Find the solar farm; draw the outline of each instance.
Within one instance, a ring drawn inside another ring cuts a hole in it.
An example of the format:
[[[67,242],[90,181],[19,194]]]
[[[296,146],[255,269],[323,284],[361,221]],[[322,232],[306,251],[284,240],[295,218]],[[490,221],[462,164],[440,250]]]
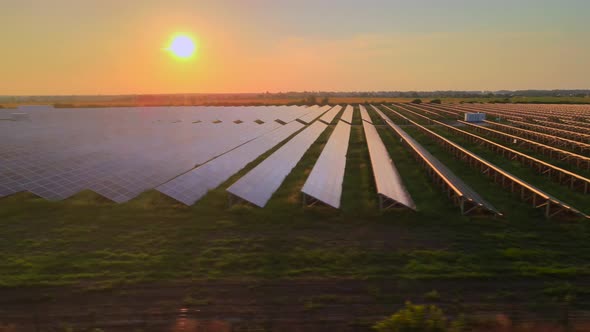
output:
[[[91,310],[97,314],[80,326],[95,326],[104,321],[120,321],[122,309],[128,316],[148,317],[145,324],[161,331],[161,323],[190,315],[207,320],[238,316],[250,317],[231,326],[258,327],[261,321],[272,321],[283,326],[348,331],[370,330],[371,324],[408,300],[418,303],[434,301],[449,314],[490,315],[502,313],[531,320],[560,318],[566,304],[572,310],[571,318],[582,317],[590,305],[587,287],[590,230],[587,223],[590,213],[590,106],[576,105],[367,103],[324,106],[193,106],[169,107],[63,108],[32,106],[0,110],[0,303],[5,320],[27,325],[34,321],[48,330],[68,321],[85,322]],[[466,121],[466,114],[483,114],[478,121]],[[575,303],[565,302],[575,295]]]
[[[149,190],[154,190],[188,206],[192,205],[270,150],[275,151],[226,188],[228,205],[244,203],[263,208],[318,138],[330,128],[329,138],[301,188],[301,200],[304,206],[323,205],[340,209],[351,128],[356,125],[365,134],[375,191],[371,194],[378,198],[380,211],[401,208],[420,212],[396,167],[396,156],[389,154],[376,127],[387,128],[415,157],[415,162],[440,189],[441,194],[464,215],[488,215],[499,217],[511,212],[497,208],[430,152],[403,128],[410,128],[438,144],[457,159],[463,161],[513,196],[539,210],[548,218],[589,218],[586,204],[575,204],[543,190],[543,186],[522,179],[463,146],[455,138],[471,142],[513,161],[572,192],[576,202],[582,202],[589,193],[590,149],[590,106],[455,105],[429,105],[394,104],[390,105],[372,105],[233,107],[182,107],[59,109],[41,106],[22,107],[16,111],[3,110],[0,135],[3,144],[0,153],[0,196],[7,196],[20,192],[28,192],[48,200],[60,201],[87,189],[116,203],[124,203]],[[487,113],[491,119],[473,123],[461,121],[466,113]]]

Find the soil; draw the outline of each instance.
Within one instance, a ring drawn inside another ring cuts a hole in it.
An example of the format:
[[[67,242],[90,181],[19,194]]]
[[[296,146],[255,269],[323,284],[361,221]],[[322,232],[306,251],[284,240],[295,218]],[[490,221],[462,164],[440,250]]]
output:
[[[528,326],[526,331],[559,331],[567,329],[586,332],[590,320],[584,303],[573,306],[558,302],[544,301],[542,306],[529,295],[541,292],[547,282],[522,280],[509,282],[487,281],[473,281],[341,280],[238,280],[234,281],[198,281],[175,283],[160,283],[111,287],[107,289],[96,289],[92,284],[74,287],[0,289],[0,331],[91,331],[96,328],[105,331],[210,331],[214,332],[235,331],[370,331],[373,323],[399,310],[406,301],[437,304],[452,318],[462,313],[483,322],[493,322],[493,328],[480,328],[479,331],[516,331],[516,326]],[[440,298],[428,298],[424,295],[436,289]]]

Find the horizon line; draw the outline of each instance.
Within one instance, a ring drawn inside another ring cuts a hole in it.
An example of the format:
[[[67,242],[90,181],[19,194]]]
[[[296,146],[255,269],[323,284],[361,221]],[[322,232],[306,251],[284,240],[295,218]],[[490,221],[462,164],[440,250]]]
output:
[[[532,91],[540,92],[581,91],[590,92],[590,88],[553,89],[539,89],[531,88],[529,89],[509,89],[487,90],[352,90],[348,91],[328,90],[310,90],[288,91],[279,91],[273,92],[269,91],[249,92],[178,92],[168,93],[164,92],[152,93],[104,93],[60,94],[0,94],[0,98],[3,97],[58,97],[81,96],[133,96],[156,95],[249,95],[272,94],[305,94],[332,93],[347,94],[370,93],[435,93],[439,92],[450,93],[475,93],[479,94],[496,93],[510,93]]]

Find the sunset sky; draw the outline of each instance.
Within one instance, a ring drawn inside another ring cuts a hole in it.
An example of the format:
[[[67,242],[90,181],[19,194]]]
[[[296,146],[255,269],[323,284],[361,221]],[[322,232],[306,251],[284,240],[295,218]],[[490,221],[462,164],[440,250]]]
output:
[[[466,90],[590,88],[590,0],[547,1],[543,0],[450,1],[428,0],[409,1],[263,0],[204,1],[194,0],[1,0],[0,28],[0,95],[99,94],[211,92],[239,92],[324,90],[337,91],[380,90]],[[194,37],[197,44],[196,56],[188,60],[178,60],[165,50],[172,35],[183,32]]]

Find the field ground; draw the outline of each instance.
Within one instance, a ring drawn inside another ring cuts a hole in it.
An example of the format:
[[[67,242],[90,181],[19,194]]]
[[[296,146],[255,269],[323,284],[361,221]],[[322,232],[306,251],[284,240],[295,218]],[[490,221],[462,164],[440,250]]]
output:
[[[311,148],[263,210],[246,205],[227,206],[226,188],[262,160],[263,156],[191,207],[184,206],[152,190],[125,204],[115,204],[87,191],[61,202],[49,202],[24,192],[0,199],[0,331],[15,326],[30,328],[102,327],[105,331],[160,330],[163,325],[176,332],[176,324],[207,326],[216,331],[229,331],[230,326],[243,331],[283,330],[304,331],[324,330],[365,331],[377,320],[396,311],[406,300],[438,304],[451,316],[463,314],[480,323],[502,317],[515,322],[542,322],[549,326],[588,322],[590,303],[590,229],[587,222],[560,222],[543,219],[542,215],[452,156],[410,127],[407,131],[507,216],[503,218],[461,216],[389,129],[379,125],[379,131],[419,210],[415,212],[398,210],[379,212],[360,116],[356,111],[352,129],[340,212],[326,207],[301,207],[300,189],[331,132],[332,125]],[[506,163],[501,166],[519,173],[535,184],[542,183],[530,170]],[[548,187],[555,195],[566,195],[564,188]],[[577,205],[586,202],[576,194],[570,195]],[[370,115],[380,124],[374,112]]]

